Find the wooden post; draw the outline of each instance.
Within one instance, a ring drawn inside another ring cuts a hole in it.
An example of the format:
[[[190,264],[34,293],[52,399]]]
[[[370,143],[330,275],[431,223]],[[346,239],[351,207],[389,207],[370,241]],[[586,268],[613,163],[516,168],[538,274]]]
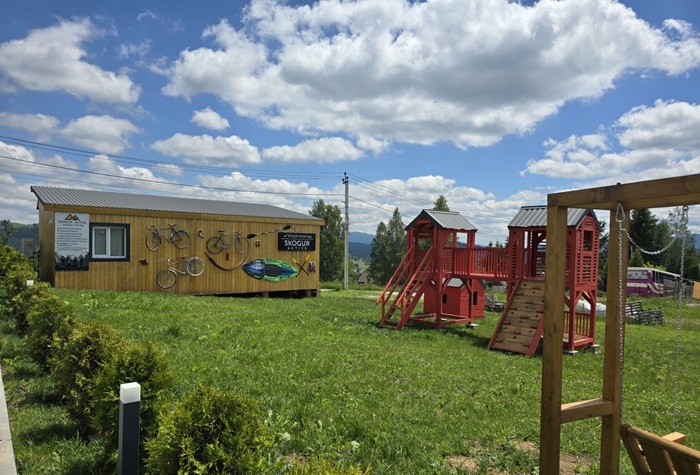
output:
[[[559,475],[562,389],[562,362],[563,318],[565,290],[565,271],[567,208],[549,204],[547,212],[547,239],[545,269],[545,305],[543,331],[543,340],[541,410],[540,456],[540,475]]]
[[[620,335],[620,318],[624,319],[626,295],[628,243],[628,239],[624,234],[620,236],[619,225],[616,220],[617,211],[611,210],[609,223],[607,295],[606,293],[605,345],[603,387],[603,398],[612,402],[614,409],[612,415],[602,416],[601,437],[601,454],[600,473],[614,475],[619,474],[620,452],[620,430],[622,409],[621,404],[621,357],[620,338],[624,339],[624,324]],[[631,210],[627,210],[622,225],[626,230],[629,225],[629,214]],[[622,275],[620,275],[619,264],[620,254],[622,258]],[[622,296],[619,291],[620,278],[622,283]],[[623,246],[619,246],[621,236]]]
[[[139,469],[139,450],[140,428],[140,387],[139,383],[133,382],[120,385],[119,422],[118,445],[118,465],[117,470],[119,475],[138,475]]]

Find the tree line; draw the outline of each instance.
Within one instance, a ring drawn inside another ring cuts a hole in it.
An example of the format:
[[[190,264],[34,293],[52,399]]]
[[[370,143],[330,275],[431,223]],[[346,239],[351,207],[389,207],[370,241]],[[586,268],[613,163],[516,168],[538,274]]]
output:
[[[651,267],[681,275],[685,278],[693,280],[700,280],[700,254],[696,246],[695,240],[688,227],[683,225],[683,211],[681,207],[671,209],[665,219],[657,219],[649,209],[638,209],[631,212],[627,233],[623,233],[623,239],[630,238],[628,267]],[[602,288],[606,288],[606,283],[608,264],[608,252],[609,246],[616,246],[620,244],[608,242],[609,233],[603,233],[601,239],[601,255],[599,269],[599,280]],[[681,269],[681,260],[683,260],[683,269]],[[612,226],[617,226],[616,221]]]

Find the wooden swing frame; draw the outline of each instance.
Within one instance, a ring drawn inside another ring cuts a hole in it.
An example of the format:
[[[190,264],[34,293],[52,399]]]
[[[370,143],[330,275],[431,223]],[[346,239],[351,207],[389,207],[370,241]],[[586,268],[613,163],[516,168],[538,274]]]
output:
[[[621,358],[619,340],[624,338],[624,328],[620,330],[619,321],[620,313],[624,313],[626,295],[620,295],[615,287],[620,280],[626,289],[628,244],[627,239],[622,239],[623,247],[609,246],[609,262],[617,262],[622,253],[622,274],[616,265],[608,266],[607,306],[605,324],[605,346],[602,395],[596,399],[562,404],[562,374],[563,354],[560,348],[564,330],[560,311],[564,307],[565,289],[566,226],[568,208],[606,209],[610,211],[609,242],[619,242],[619,227],[614,225],[618,203],[622,203],[625,210],[692,205],[700,204],[700,174],[558,193],[548,194],[547,227],[547,243],[545,267],[545,302],[542,359],[541,410],[540,431],[540,475],[558,475],[560,468],[560,452],[561,424],[596,417],[601,417],[600,474],[619,475],[621,431]],[[621,224],[628,229],[629,217],[628,212]],[[681,448],[693,451],[678,444]]]

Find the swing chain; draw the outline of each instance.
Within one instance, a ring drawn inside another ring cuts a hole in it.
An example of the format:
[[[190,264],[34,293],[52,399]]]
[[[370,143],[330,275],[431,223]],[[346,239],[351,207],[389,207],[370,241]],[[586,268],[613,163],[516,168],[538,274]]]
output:
[[[677,418],[678,396],[679,392],[678,388],[680,368],[680,354],[682,317],[683,299],[683,280],[686,239],[688,233],[686,226],[688,222],[688,205],[683,207],[683,213],[680,220],[681,232],[681,242],[680,275],[678,291],[678,309],[676,335],[675,362],[674,381],[674,396],[672,418],[672,429],[677,431]]]
[[[624,232],[631,244],[632,244],[644,254],[653,256],[662,254],[668,250],[673,245],[676,240],[681,238],[681,234],[680,229],[685,227],[688,222],[688,205],[684,205],[682,209],[682,213],[679,221],[676,225],[676,231],[673,237],[665,247],[656,251],[647,251],[636,243],[626,228],[621,227],[621,224],[624,220],[626,216],[622,203],[619,201],[617,208],[615,220],[620,224],[620,229]]]
[[[625,420],[624,415],[624,332],[626,316],[625,310],[622,306],[623,299],[622,274],[623,268],[622,247],[623,243],[622,239],[623,223],[626,218],[624,209],[622,203],[618,202],[615,220],[617,221],[619,229],[618,236],[618,304],[620,305],[619,314],[619,340],[620,380],[620,414],[621,420]]]
[[[622,225],[626,217],[622,203],[618,202],[615,218],[619,226],[618,241],[618,249],[622,251],[622,231],[626,235],[630,242],[636,246],[641,252],[651,255],[656,255],[666,251],[676,240],[680,241],[681,248],[680,265],[680,274],[678,292],[678,309],[676,335],[675,362],[672,419],[672,430],[677,430],[678,385],[680,369],[680,352],[683,297],[683,276],[685,261],[685,242],[688,234],[687,227],[689,206],[684,204],[680,218],[676,224],[676,231],[674,237],[668,245],[659,251],[646,251],[636,244],[626,229]],[[623,334],[625,323],[625,317],[624,312],[620,312],[619,330],[620,334],[619,344],[620,358],[620,409],[621,417],[624,421],[624,380],[624,339]],[[618,281],[619,302],[621,303],[623,298],[622,277],[622,252],[618,252],[618,272],[620,277]]]

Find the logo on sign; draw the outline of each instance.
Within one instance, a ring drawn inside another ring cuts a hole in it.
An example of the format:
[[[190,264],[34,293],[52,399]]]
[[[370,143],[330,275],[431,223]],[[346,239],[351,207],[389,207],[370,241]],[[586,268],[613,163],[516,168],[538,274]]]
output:
[[[315,247],[316,235],[308,233],[278,233],[278,250],[285,251],[314,251]]]

